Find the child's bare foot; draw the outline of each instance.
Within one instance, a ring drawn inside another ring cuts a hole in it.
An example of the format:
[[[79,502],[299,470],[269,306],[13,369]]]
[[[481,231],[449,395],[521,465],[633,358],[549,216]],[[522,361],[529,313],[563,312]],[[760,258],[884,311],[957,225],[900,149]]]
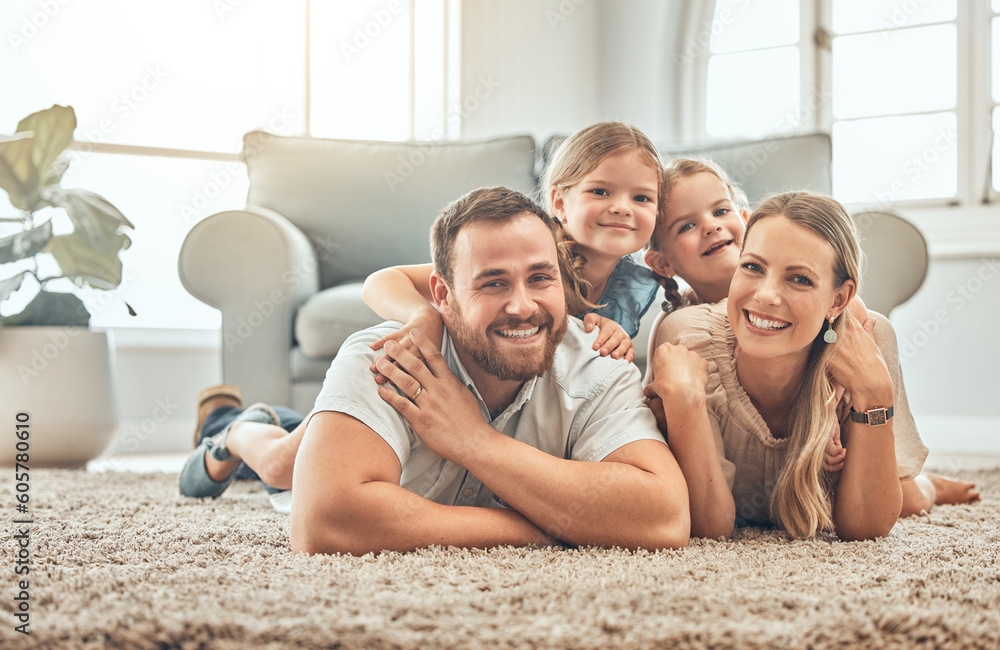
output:
[[[975,483],[963,481],[928,472],[923,472],[933,485],[935,489],[935,504],[952,504],[973,503],[980,500],[980,494],[975,488]]]
[[[242,460],[230,452],[230,458],[226,460],[218,460],[212,456],[210,450],[206,450],[204,454],[205,460],[205,467],[210,478],[214,481],[221,482],[227,479],[241,465]],[[228,438],[232,438],[236,426],[231,426]]]

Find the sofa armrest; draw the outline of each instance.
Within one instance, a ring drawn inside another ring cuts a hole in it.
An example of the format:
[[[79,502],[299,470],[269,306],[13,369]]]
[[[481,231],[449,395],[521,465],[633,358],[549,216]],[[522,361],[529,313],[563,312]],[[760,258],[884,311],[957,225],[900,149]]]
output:
[[[290,404],[290,351],[293,345],[293,327],[297,308],[320,288],[316,253],[303,232],[282,216],[270,210],[250,206],[245,209],[221,212],[208,217],[194,226],[185,239],[179,255],[178,270],[182,284],[194,297],[222,312],[222,356],[224,381],[240,384],[247,402],[259,401],[285,405]]]

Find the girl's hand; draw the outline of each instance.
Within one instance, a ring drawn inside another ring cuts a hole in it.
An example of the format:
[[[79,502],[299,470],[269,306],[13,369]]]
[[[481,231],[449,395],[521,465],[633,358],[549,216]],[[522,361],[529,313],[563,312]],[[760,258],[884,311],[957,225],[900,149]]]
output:
[[[823,469],[828,472],[836,472],[842,470],[845,461],[846,453],[846,449],[842,446],[840,436],[840,427],[836,426],[836,431],[830,438],[825,450],[823,465]]]
[[[830,361],[829,372],[833,380],[851,393],[851,399],[857,410],[891,406],[894,399],[893,386],[886,365],[874,340],[875,320],[870,318],[862,323],[850,309],[844,312],[845,323],[841,334],[837,341],[829,345],[834,346]]]
[[[432,305],[428,304],[426,308],[419,309],[402,328],[372,343],[370,347],[375,351],[382,349],[388,341],[394,341],[401,344],[406,349],[419,357],[419,351],[410,336],[410,332],[415,329],[426,332],[429,339],[439,346],[443,335],[444,327],[440,314]],[[375,381],[380,385],[384,385],[387,380],[385,376],[379,372],[376,366],[378,359],[370,367],[370,371],[375,374]]]
[[[599,328],[599,332],[593,346],[593,350],[599,350],[602,356],[610,355],[615,359],[625,359],[630,364],[634,358],[634,348],[633,341],[619,324],[613,320],[591,312],[585,315],[583,320],[586,332],[592,332],[595,327]]]
[[[647,396],[657,395],[665,406],[678,406],[704,408],[708,378],[708,363],[696,353],[681,345],[663,343],[656,348],[652,359],[654,376],[652,383],[647,388]]]

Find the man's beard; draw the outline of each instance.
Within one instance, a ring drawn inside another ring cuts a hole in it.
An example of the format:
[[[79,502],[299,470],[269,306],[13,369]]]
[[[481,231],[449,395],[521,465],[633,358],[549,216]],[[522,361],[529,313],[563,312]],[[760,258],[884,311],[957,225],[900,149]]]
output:
[[[567,330],[567,320],[565,316],[555,329],[552,316],[547,313],[537,312],[527,319],[505,318],[496,321],[489,326],[489,333],[499,329],[515,329],[524,325],[539,326],[546,334],[545,346],[541,351],[530,354],[513,351],[505,355],[501,352],[492,337],[474,328],[465,320],[461,311],[456,305],[453,309],[452,327],[449,334],[483,371],[503,381],[526,381],[542,375],[550,369],[553,363],[556,349],[562,340]]]

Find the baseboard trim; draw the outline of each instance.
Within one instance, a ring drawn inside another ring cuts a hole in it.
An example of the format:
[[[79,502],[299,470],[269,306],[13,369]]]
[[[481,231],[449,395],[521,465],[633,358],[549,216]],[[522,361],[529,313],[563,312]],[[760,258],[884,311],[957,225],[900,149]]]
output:
[[[947,454],[1000,456],[1000,417],[958,417],[936,416],[920,416],[916,419],[921,438],[926,446],[936,453]]]

